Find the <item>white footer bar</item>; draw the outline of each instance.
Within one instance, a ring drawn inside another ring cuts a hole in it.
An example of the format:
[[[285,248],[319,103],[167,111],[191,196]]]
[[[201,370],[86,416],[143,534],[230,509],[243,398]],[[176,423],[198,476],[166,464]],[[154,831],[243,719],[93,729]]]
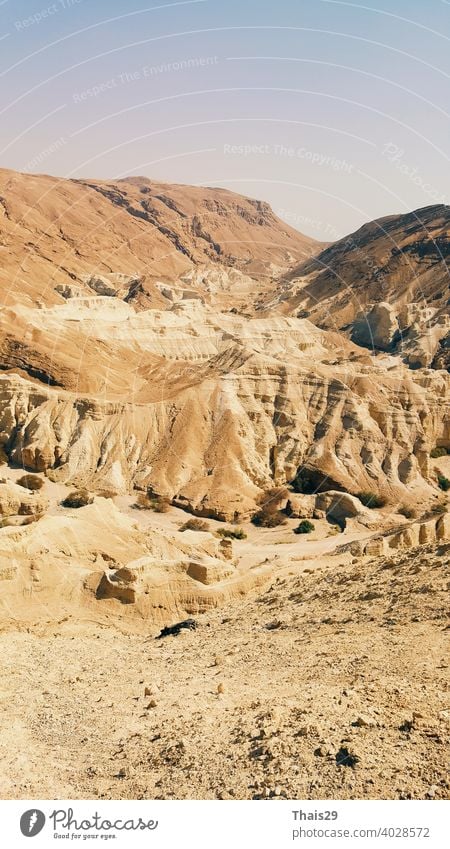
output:
[[[222,801],[25,801],[0,801],[1,845],[8,849],[29,845],[36,848],[73,845],[102,846],[106,845],[126,849],[143,847],[159,849],[206,849],[228,847],[235,849],[283,849],[287,847],[343,847],[420,847],[427,849],[442,849],[448,842],[449,802],[441,801]]]

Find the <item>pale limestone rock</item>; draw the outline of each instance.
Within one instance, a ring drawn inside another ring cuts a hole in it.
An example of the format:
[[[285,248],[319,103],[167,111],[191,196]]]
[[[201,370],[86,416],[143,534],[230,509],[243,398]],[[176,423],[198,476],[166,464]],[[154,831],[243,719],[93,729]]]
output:
[[[369,526],[374,523],[374,518],[370,511],[362,505],[361,501],[357,497],[344,492],[328,491],[329,492],[319,493],[316,497],[316,507],[320,510],[324,511],[326,515],[340,523],[345,523],[346,519],[356,518],[364,525]]]
[[[366,312],[358,316],[355,322],[352,340],[366,347],[389,351],[395,342],[399,331],[399,325],[395,308],[390,304],[386,302],[381,302],[375,304]]]
[[[38,492],[31,492],[21,486],[10,482],[0,484],[0,515],[7,517],[16,515],[19,516],[31,516],[37,514],[43,514],[48,508],[49,504],[48,499]]]

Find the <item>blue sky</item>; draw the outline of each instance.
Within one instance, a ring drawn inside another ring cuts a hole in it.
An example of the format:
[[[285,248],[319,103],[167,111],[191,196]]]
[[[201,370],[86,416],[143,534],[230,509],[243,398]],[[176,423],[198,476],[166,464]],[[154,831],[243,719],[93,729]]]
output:
[[[0,0],[0,165],[6,168],[65,176],[108,178],[140,173],[156,180],[220,186],[269,201],[281,217],[315,238],[330,240],[353,230],[369,219],[449,200],[449,150],[450,4],[444,0],[352,3],[326,0],[220,2],[213,0],[180,3],[104,0]]]

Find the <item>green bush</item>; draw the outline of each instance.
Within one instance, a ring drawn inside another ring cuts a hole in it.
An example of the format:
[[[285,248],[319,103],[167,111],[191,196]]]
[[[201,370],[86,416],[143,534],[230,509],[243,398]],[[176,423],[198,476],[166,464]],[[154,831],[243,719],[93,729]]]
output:
[[[78,491],[74,491],[68,494],[65,499],[61,502],[63,507],[74,508],[79,508],[87,505],[93,502],[94,498],[87,490],[83,489]]]
[[[294,533],[299,534],[308,534],[315,530],[315,525],[307,519],[303,519],[298,526],[298,527],[294,529]]]
[[[447,492],[450,488],[450,480],[446,477],[443,475],[438,475],[438,484],[441,490],[445,492]]]
[[[184,531],[189,530],[205,532],[209,531],[209,527],[208,523],[201,519],[197,518],[191,518],[184,523],[180,528],[180,531]]]
[[[242,528],[231,529],[225,528],[220,528],[217,530],[217,534],[222,537],[227,538],[241,540],[246,539],[247,535]]]
[[[372,492],[361,492],[356,494],[363,505],[368,508],[372,509],[384,507],[387,501],[382,497]]]
[[[432,449],[430,453],[430,457],[434,459],[449,455],[450,453],[450,449],[443,446],[437,446]]]
[[[33,491],[37,491],[41,489],[44,485],[44,480],[35,475],[30,474],[26,474],[17,480],[17,484],[23,487]]]
[[[251,520],[254,525],[258,527],[273,528],[286,524],[287,520],[285,515],[280,510],[269,511],[262,509],[253,516]]]

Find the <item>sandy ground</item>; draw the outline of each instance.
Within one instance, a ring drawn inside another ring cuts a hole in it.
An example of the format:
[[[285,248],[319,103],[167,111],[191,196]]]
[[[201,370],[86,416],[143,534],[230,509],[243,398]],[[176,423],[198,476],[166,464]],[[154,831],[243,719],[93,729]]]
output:
[[[341,566],[338,574],[329,562],[318,562],[315,570],[275,580],[268,589],[198,618],[198,629],[160,640],[151,635],[132,635],[125,630],[69,620],[0,635],[5,673],[1,685],[2,726],[0,795],[4,798],[335,798],[447,798],[450,792],[446,767],[450,704],[445,615],[445,577],[450,561],[449,544],[396,553],[395,558]]]

